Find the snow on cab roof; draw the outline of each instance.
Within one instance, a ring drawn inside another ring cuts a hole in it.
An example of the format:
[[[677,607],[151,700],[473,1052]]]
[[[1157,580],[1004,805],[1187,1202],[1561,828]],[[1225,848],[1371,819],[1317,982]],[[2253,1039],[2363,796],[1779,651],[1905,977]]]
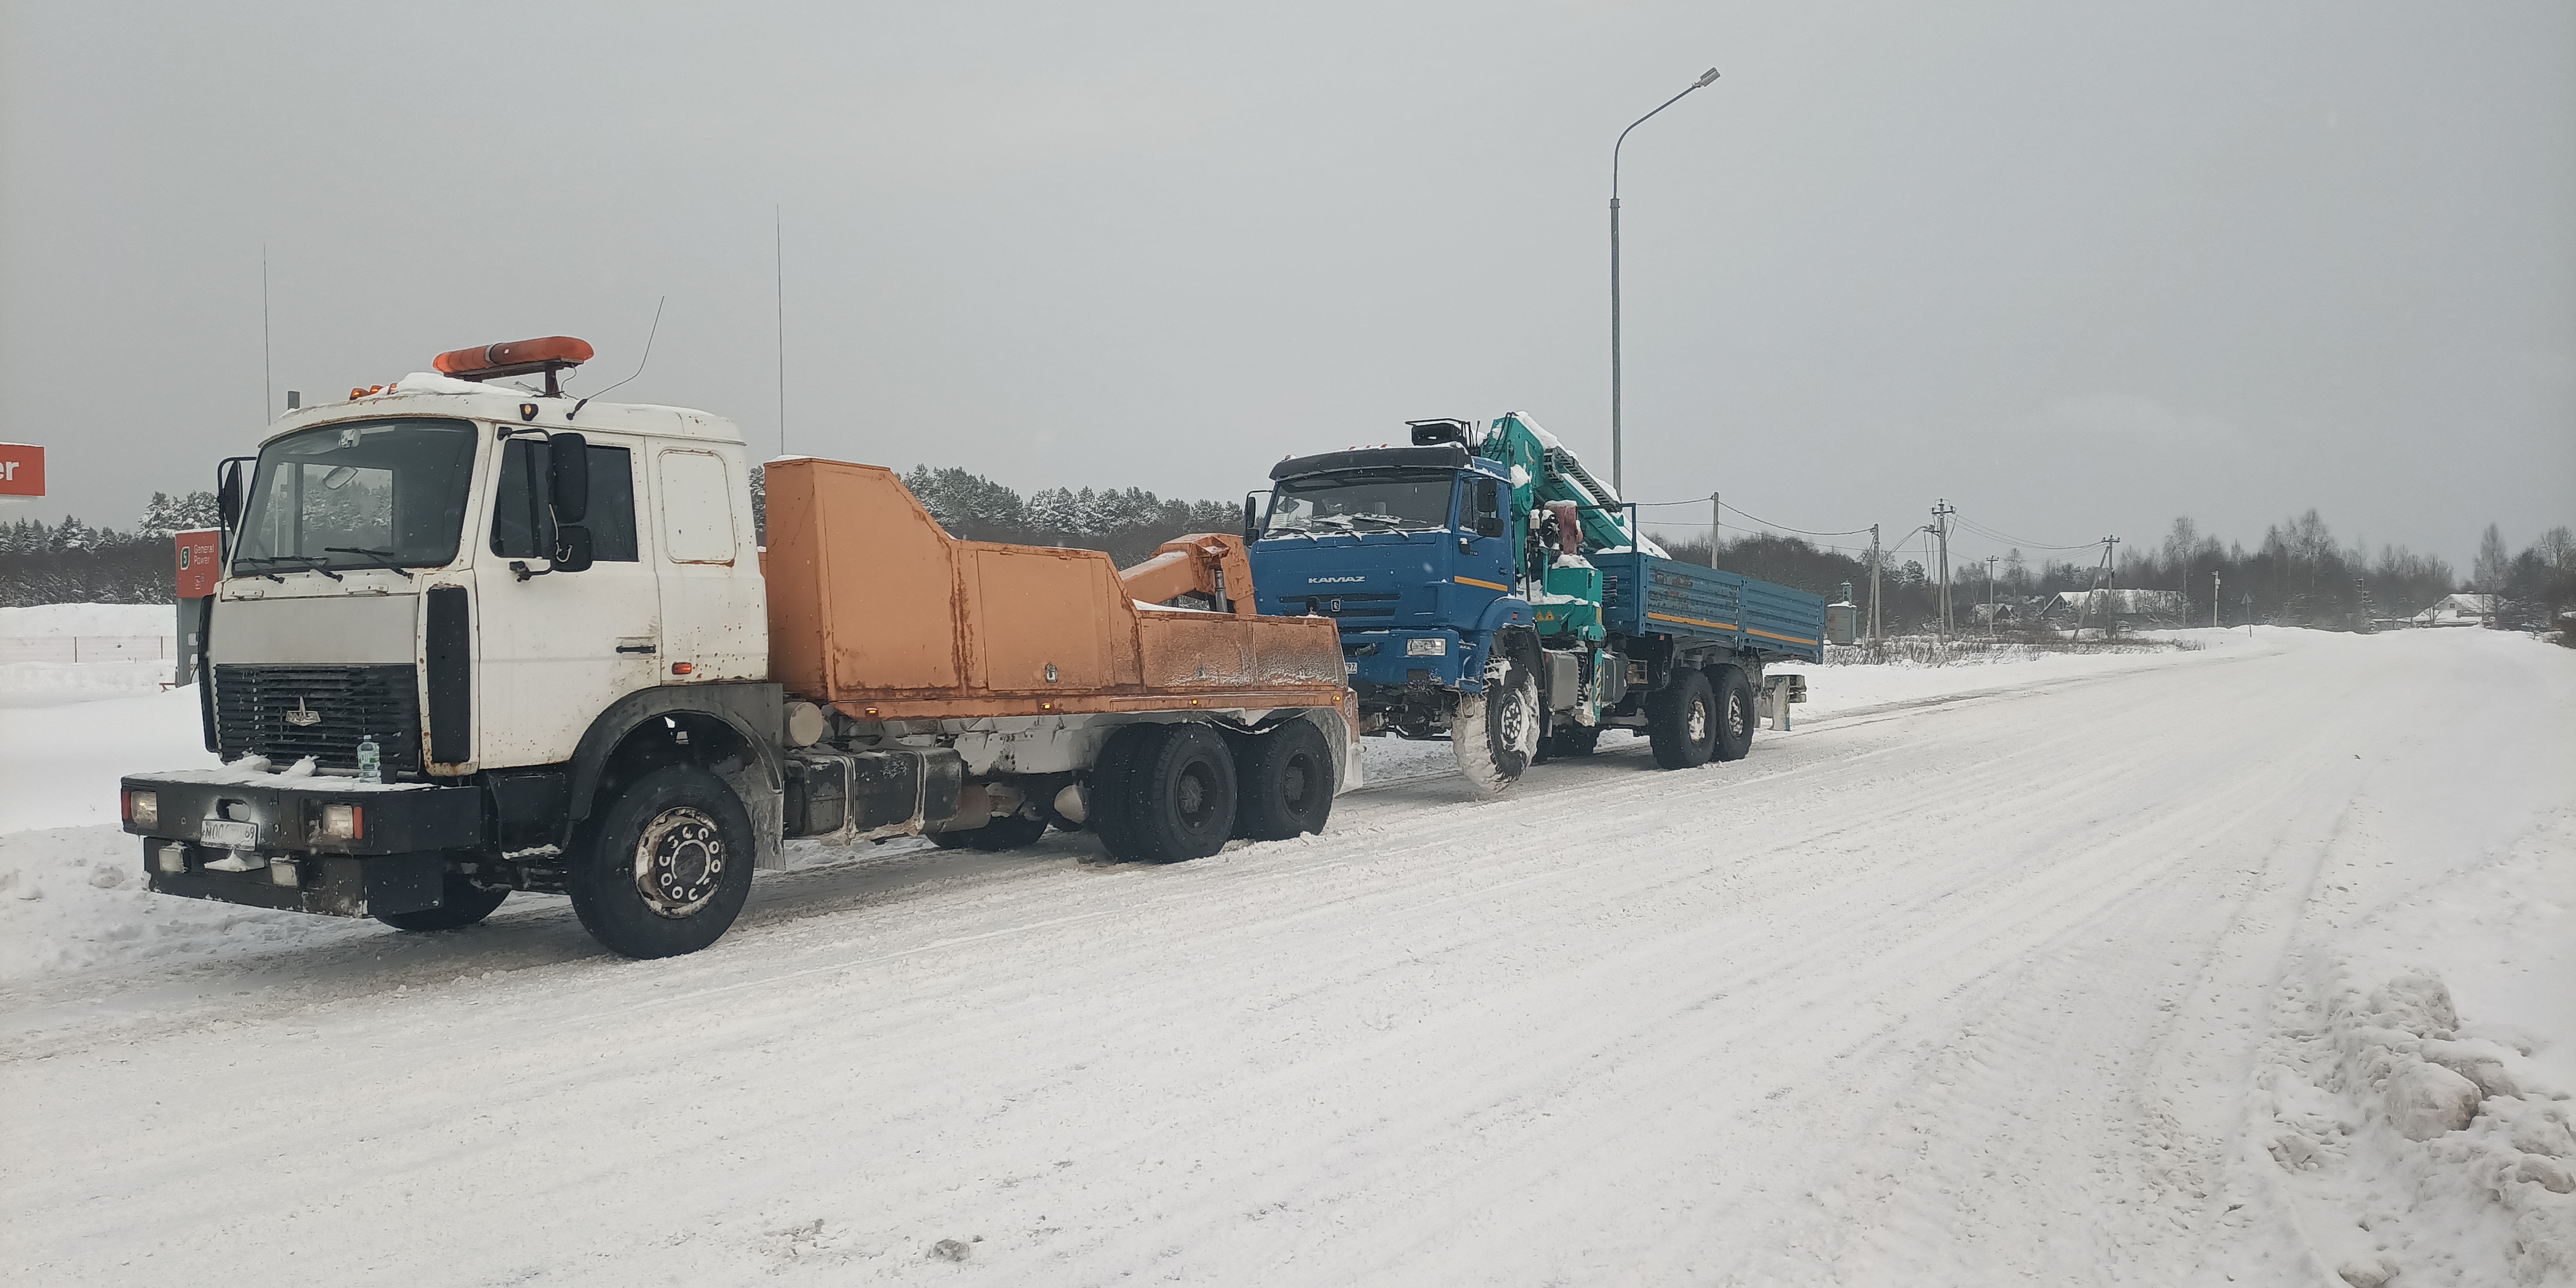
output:
[[[413,372],[385,388],[342,402],[318,404],[290,412],[276,421],[262,442],[305,428],[365,416],[447,414],[495,421],[528,423],[531,427],[551,430],[592,429],[665,435],[738,443],[744,441],[739,427],[728,418],[697,409],[662,405],[587,401],[573,394],[549,398],[514,385],[477,383],[430,372]],[[532,422],[523,417],[519,408],[530,402],[541,408]]]

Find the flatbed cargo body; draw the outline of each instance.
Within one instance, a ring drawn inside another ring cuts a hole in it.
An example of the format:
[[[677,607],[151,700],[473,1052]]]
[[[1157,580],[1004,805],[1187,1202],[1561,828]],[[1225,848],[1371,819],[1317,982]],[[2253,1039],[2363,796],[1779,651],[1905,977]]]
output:
[[[1634,636],[1664,635],[1719,644],[1738,651],[1772,655],[1773,660],[1821,661],[1825,602],[1820,596],[1729,572],[1631,550],[1588,557],[1603,575],[1602,619],[1609,631]]]

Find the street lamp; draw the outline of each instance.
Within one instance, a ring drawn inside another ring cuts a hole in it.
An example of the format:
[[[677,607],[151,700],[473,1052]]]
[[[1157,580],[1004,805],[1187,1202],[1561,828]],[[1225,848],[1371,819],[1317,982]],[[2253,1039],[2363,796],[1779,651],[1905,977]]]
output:
[[[1612,323],[1613,403],[1613,491],[1622,491],[1621,387],[1621,318],[1618,172],[1620,151],[1629,132],[1692,91],[1705,87],[1719,78],[1719,70],[1711,68],[1684,90],[1638,119],[1622,131],[1614,145],[1613,190],[1610,203],[1611,284],[1613,310]]]

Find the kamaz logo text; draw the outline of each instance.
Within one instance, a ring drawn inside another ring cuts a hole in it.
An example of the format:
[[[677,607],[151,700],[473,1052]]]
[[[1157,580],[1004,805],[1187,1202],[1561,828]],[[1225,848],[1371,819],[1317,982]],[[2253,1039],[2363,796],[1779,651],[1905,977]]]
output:
[[[1363,576],[1343,576],[1339,577],[1315,577],[1307,579],[1309,584],[1348,583],[1363,583],[1368,579]]]

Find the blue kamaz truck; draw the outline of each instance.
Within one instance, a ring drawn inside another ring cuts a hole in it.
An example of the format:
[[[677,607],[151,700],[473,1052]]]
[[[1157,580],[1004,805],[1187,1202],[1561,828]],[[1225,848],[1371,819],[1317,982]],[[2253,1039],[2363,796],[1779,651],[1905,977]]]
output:
[[[1670,770],[1743,757],[1750,747],[1766,663],[1821,659],[1825,620],[1820,596],[1670,559],[1638,531],[1636,514],[1542,427],[1514,412],[1484,430],[1456,418],[1408,422],[1410,445],[1354,449],[1286,459],[1273,468],[1268,505],[1248,497],[1245,519],[1260,613],[1333,617],[1368,733],[1450,741],[1470,783],[1488,794],[1509,787],[1532,762],[1591,754],[1603,729],[1630,728],[1647,734],[1657,763]],[[1765,700],[1803,701],[1803,680],[1782,675]]]

